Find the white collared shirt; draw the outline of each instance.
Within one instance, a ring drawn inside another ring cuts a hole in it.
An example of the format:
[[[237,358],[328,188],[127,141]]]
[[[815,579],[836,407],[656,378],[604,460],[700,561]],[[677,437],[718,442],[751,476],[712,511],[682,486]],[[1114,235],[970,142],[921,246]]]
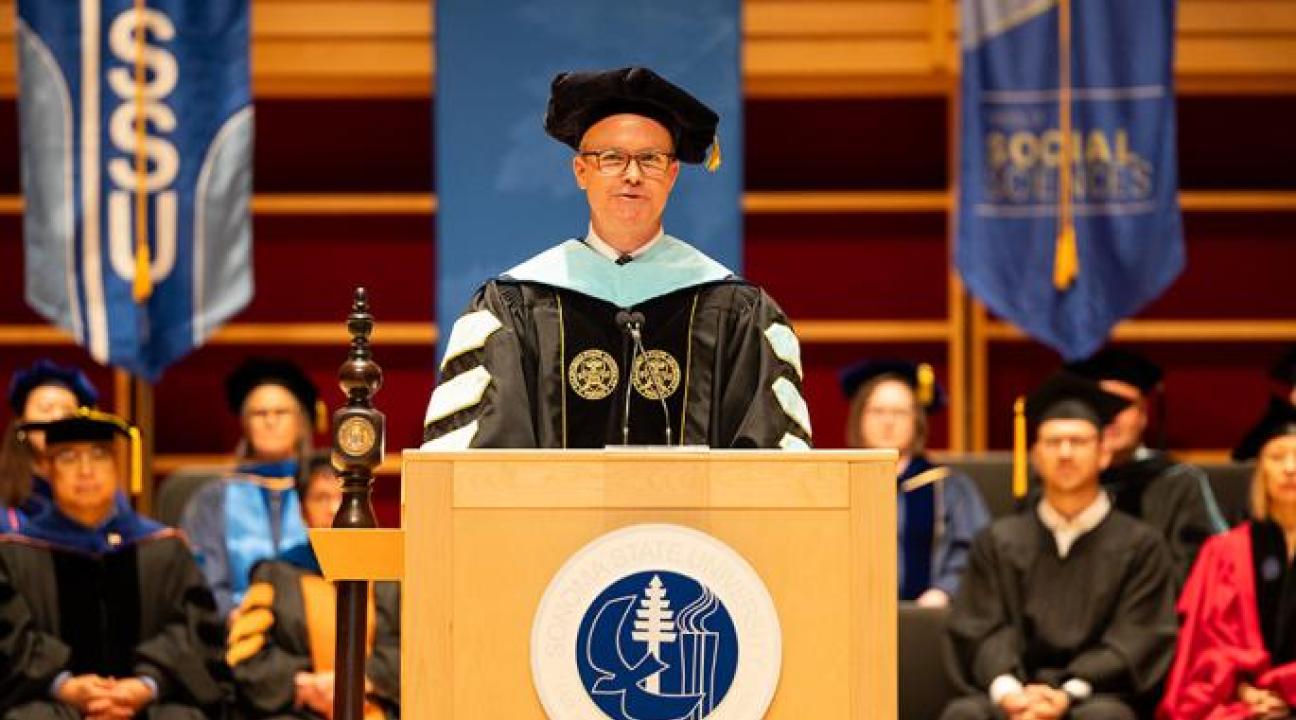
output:
[[[1100,491],[1094,501],[1087,507],[1072,518],[1068,519],[1062,515],[1045,500],[1041,500],[1037,506],[1037,514],[1042,524],[1053,534],[1060,558],[1066,558],[1075,542],[1082,536],[1099,525],[1111,511],[1111,502],[1105,491]]]
[[[1111,511],[1112,505],[1107,493],[1100,491],[1092,504],[1068,520],[1044,499],[1037,504],[1037,514],[1041,522],[1053,535],[1060,558],[1066,558],[1077,539],[1098,526]],[[1024,687],[1022,681],[1013,675],[1005,674],[995,678],[989,688],[990,699],[997,706],[1005,696],[1021,693]],[[1092,695],[1092,684],[1081,678],[1070,678],[1061,687],[1076,703]]]
[[[631,258],[637,258],[644,254],[664,236],[664,228],[659,227],[657,234],[644,244],[632,252],[628,253],[622,253],[603,240],[596,232],[591,222],[585,240],[590,247],[602,255],[615,262],[623,256],[628,254]]]

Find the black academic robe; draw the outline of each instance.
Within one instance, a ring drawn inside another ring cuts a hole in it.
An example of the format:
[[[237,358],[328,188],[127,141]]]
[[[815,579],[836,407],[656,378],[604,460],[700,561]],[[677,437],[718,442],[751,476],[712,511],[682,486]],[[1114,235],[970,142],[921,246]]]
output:
[[[489,282],[476,293],[465,316],[499,325],[477,348],[448,350],[441,381],[430,404],[424,439],[432,447],[487,447],[596,448],[623,443],[626,397],[629,393],[629,445],[661,445],[669,417],[672,443],[727,448],[809,448],[811,425],[801,390],[800,350],[786,317],[771,298],[758,287],[734,278],[681,288],[625,308],[587,294],[544,284],[500,278]],[[643,313],[642,337],[647,359],[637,359],[630,337],[616,320],[623,308]]]
[[[1136,459],[1108,468],[1102,475],[1102,483],[1111,496],[1116,508],[1146,523],[1159,532],[1165,540],[1173,563],[1178,587],[1183,585],[1203,543],[1211,536],[1227,529],[1216,504],[1206,475],[1197,467],[1176,461],[1163,452],[1142,451]]]
[[[0,539],[0,708],[4,708],[3,720],[38,720],[79,717],[73,710],[50,699],[51,683],[63,672],[120,678],[146,676],[158,685],[158,700],[140,716],[158,720],[219,717],[228,695],[221,660],[223,625],[215,613],[215,603],[182,537],[173,530],[163,529],[140,538],[128,538],[110,552],[94,553],[11,534]]]
[[[1144,704],[1170,665],[1176,630],[1172,569],[1162,540],[1150,527],[1114,510],[1095,528],[1076,540],[1066,558],[1059,558],[1055,540],[1033,510],[998,520],[975,539],[960,591],[952,606],[948,629],[958,663],[958,674],[978,693],[985,694],[996,677],[1009,673],[1024,683],[1037,682],[1057,686],[1074,677],[1090,682],[1095,694],[1119,698],[1134,705]]]
[[[227,658],[233,670],[241,715],[247,720],[317,718],[309,709],[294,708],[296,673],[315,672],[332,667],[334,651],[335,588],[320,575],[314,561],[308,547],[305,552],[286,552],[285,559],[260,562],[253,571],[253,581],[231,633]],[[373,689],[367,698],[365,718],[399,717],[400,697],[400,595],[397,583],[375,582],[369,616],[371,623],[366,675]],[[309,556],[307,562],[295,562],[301,556]]]

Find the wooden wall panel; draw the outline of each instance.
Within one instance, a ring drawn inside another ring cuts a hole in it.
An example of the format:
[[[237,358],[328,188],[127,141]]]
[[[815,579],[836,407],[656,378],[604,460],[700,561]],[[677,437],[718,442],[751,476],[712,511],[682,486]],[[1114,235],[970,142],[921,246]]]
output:
[[[746,92],[761,97],[944,95],[951,89],[958,62],[956,3],[951,0],[745,0],[744,57]],[[427,97],[434,85],[432,0],[253,0],[253,59],[255,92],[261,97]],[[1177,68],[1182,89],[1195,93],[1215,93],[1242,86],[1257,92],[1289,92],[1296,88],[1296,6],[1286,0],[1182,0]],[[12,96],[15,90],[14,0],[0,0],[0,95]]]

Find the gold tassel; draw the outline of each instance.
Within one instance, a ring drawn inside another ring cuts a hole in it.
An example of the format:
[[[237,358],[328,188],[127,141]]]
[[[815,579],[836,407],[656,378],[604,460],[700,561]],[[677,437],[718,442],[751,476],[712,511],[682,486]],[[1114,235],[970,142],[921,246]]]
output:
[[[315,403],[315,434],[323,434],[327,432],[329,428],[329,417],[328,408],[322,399],[317,399]]]
[[[135,41],[134,81],[136,90],[134,101],[136,113],[134,170],[138,185],[135,194],[135,220],[136,237],[135,270],[132,287],[132,298],[138,304],[145,302],[150,298],[153,290],[151,275],[151,262],[148,235],[148,208],[147,175],[145,93],[146,78],[145,69],[145,33],[142,27],[136,32]],[[138,18],[143,16],[146,9],[145,0],[134,0],[134,10]]]
[[[1014,404],[1014,437],[1013,460],[1012,490],[1014,498],[1020,499],[1026,496],[1028,479],[1027,470],[1027,453],[1026,444],[1027,430],[1025,414],[1025,398],[1019,397]]]
[[[722,162],[720,140],[718,132],[714,137],[705,165],[706,170],[711,173],[717,172]]]
[[[1075,225],[1072,169],[1076,150],[1072,145],[1071,33],[1071,0],[1059,0],[1059,20],[1059,131],[1060,135],[1058,187],[1059,229],[1055,247],[1055,260],[1052,283],[1057,291],[1066,291],[1072,286],[1079,271],[1079,263]]]
[[[917,398],[920,405],[925,408],[929,407],[933,404],[935,397],[935,378],[934,371],[931,365],[926,363],[922,363],[918,365],[916,374],[917,386]]]
[[[1056,289],[1062,291],[1070,288],[1079,272],[1079,263],[1075,229],[1073,222],[1062,227],[1057,239],[1055,253],[1055,262],[1053,276],[1053,282]]]
[[[133,497],[139,496],[143,491],[142,475],[143,467],[143,454],[141,434],[137,427],[129,426],[127,430],[130,444],[130,492]]]

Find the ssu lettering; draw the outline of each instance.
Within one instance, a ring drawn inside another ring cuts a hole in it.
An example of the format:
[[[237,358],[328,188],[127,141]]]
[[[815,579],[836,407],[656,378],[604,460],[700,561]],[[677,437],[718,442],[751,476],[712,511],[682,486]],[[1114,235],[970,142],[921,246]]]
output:
[[[179,67],[175,56],[150,40],[165,43],[175,38],[175,26],[167,16],[157,9],[147,8],[140,12],[131,7],[118,15],[109,27],[108,42],[111,53],[121,64],[108,70],[107,83],[118,102],[109,119],[109,138],[117,156],[108,162],[107,169],[114,188],[109,194],[108,223],[111,264],[116,274],[129,283],[135,276],[133,225],[134,221],[134,195],[141,190],[148,194],[154,248],[150,270],[151,280],[155,285],[167,277],[175,266],[178,207],[177,193],[173,186],[180,168],[180,156],[175,146],[166,138],[177,130],[177,116],[165,101],[176,87],[179,79]],[[136,84],[137,35],[145,33],[144,47],[140,60],[145,70],[142,84]],[[136,152],[142,152],[146,160],[143,176],[136,173]],[[142,113],[145,126],[144,138],[137,137],[136,122]]]

